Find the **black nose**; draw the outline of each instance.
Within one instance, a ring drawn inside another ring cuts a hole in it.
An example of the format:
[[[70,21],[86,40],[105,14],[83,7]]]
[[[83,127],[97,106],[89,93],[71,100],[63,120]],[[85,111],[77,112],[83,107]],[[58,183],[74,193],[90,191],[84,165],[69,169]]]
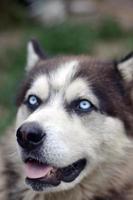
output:
[[[31,150],[35,149],[35,148],[40,146],[43,142],[45,138],[46,134],[42,131],[42,129],[38,124],[34,122],[29,122],[31,123],[26,123],[21,126],[17,131],[16,135],[18,144],[23,148],[27,150]]]

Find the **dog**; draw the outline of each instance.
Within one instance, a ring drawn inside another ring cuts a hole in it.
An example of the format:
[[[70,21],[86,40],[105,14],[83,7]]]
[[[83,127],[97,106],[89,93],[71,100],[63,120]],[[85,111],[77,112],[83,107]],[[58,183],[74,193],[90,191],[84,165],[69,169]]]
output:
[[[132,53],[119,61],[102,61],[98,59],[87,56],[59,56],[52,58],[48,58],[37,41],[33,39],[28,44],[28,52],[25,77],[18,93],[16,101],[18,108],[15,126],[1,141],[0,162],[0,200],[84,200],[133,200],[133,55]]]

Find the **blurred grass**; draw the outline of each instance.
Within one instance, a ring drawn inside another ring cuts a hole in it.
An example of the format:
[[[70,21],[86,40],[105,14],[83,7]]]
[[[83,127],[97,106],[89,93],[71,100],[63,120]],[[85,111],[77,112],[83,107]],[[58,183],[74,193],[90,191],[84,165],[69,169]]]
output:
[[[104,42],[108,42],[121,41],[124,48],[129,50],[133,48],[133,42],[132,31],[127,32],[122,29],[117,22],[111,19],[106,18],[101,25],[95,26],[92,24],[76,24],[68,23],[56,26],[48,27],[42,27],[42,26],[32,22],[20,25],[18,35],[21,35],[21,37],[16,38],[18,45],[15,45],[8,47],[8,44],[4,51],[4,47],[0,52],[0,111],[0,133],[3,133],[5,129],[14,119],[16,109],[14,105],[16,92],[21,79],[24,73],[24,68],[26,61],[26,47],[27,41],[31,38],[36,37],[40,42],[45,49],[47,53],[51,55],[62,54],[95,54],[95,49],[98,43]],[[9,39],[12,40],[12,39],[9,33]]]

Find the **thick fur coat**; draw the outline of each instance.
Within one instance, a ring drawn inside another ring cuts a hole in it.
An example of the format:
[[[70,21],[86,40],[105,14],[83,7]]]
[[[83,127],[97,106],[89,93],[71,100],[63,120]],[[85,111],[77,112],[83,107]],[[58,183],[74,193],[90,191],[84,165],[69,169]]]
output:
[[[26,70],[26,76],[17,98],[18,111],[14,128],[9,130],[5,137],[1,140],[0,163],[0,200],[133,200],[133,55],[131,54],[119,62],[110,62],[97,60],[86,56],[70,56],[47,59],[41,50],[37,42],[31,40],[28,45],[28,56]],[[46,137],[44,142],[38,145],[38,138],[34,134],[28,138],[32,131],[27,133],[27,129],[24,129],[24,124],[32,125],[36,123],[45,131]],[[40,179],[39,174],[35,166],[37,164],[40,170],[40,161],[45,171],[46,176]],[[52,178],[46,171],[46,168],[54,170]],[[69,169],[69,181],[64,173],[63,169]],[[25,172],[24,165],[26,169],[30,166],[31,171]],[[38,180],[34,177],[33,170],[36,170],[36,175]],[[33,144],[38,146],[33,150]],[[24,181],[27,175],[29,181]],[[59,180],[58,185],[52,185]],[[58,170],[61,175],[57,178]]]

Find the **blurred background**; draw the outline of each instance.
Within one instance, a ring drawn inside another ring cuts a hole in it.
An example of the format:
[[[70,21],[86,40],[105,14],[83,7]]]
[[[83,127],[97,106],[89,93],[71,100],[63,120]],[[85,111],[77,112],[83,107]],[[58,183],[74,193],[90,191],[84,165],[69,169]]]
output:
[[[1,0],[0,3],[0,134],[2,134],[6,128],[10,125],[14,118],[16,110],[15,105],[15,97],[17,89],[20,84],[24,72],[24,68],[26,61],[26,44],[29,39],[35,37],[41,42],[45,50],[49,55],[66,54],[90,54],[100,58],[111,59],[122,58],[120,57],[133,50],[133,0]]]

